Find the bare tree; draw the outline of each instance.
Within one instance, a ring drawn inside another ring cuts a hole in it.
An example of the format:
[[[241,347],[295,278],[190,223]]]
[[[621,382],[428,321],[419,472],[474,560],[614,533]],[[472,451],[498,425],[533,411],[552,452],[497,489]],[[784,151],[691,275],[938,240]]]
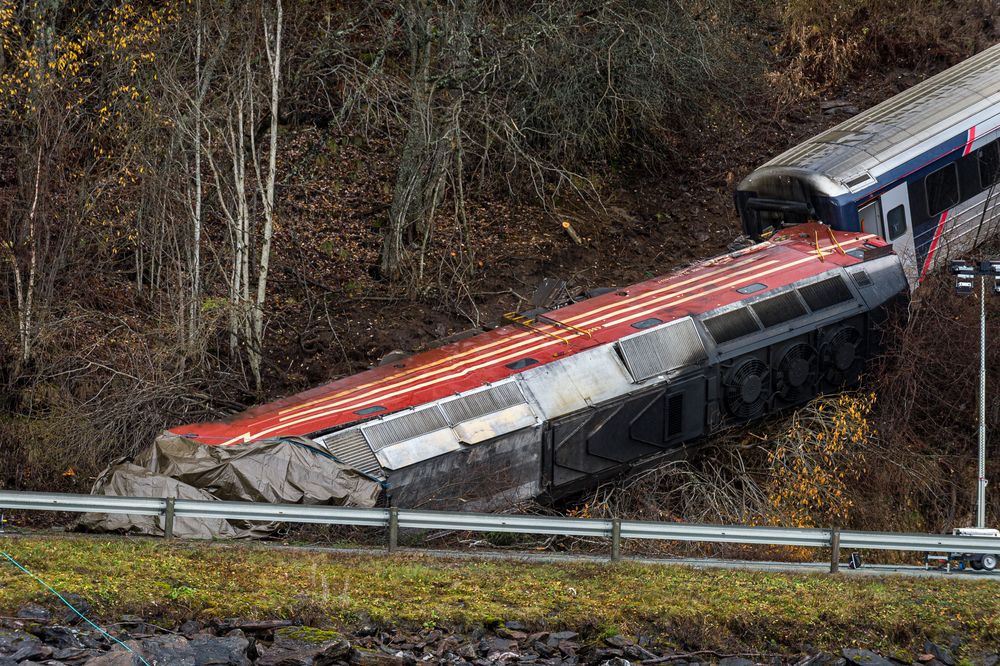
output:
[[[32,202],[27,217],[27,266],[22,266],[15,253],[13,244],[10,240],[1,244],[10,262],[14,276],[17,308],[18,331],[20,341],[19,361],[22,366],[27,364],[31,359],[34,334],[34,301],[36,274],[38,267],[37,218],[38,199],[41,181],[42,157],[42,149],[40,145],[37,153]]]
[[[257,183],[263,206],[265,219],[261,246],[256,297],[252,313],[252,332],[250,352],[250,362],[258,391],[261,387],[261,366],[264,331],[264,307],[266,296],[275,218],[275,186],[277,165],[281,59],[281,48],[283,9],[281,0],[275,0],[275,26],[268,25],[267,17],[263,18],[263,26],[270,84],[269,110],[270,116],[267,179],[261,177],[255,142],[251,133],[251,148]]]
[[[455,248],[465,251],[465,198],[471,188],[533,198],[555,214],[569,202],[600,206],[600,192],[584,175],[589,165],[625,160],[663,167],[674,154],[678,135],[711,120],[714,106],[708,101],[739,92],[750,64],[728,39],[724,2],[705,13],[694,3],[553,0],[518,6],[464,0],[409,0],[398,4],[403,43],[409,58],[407,103],[409,111],[380,259],[383,275],[421,279],[435,217],[446,197],[454,200],[452,219],[460,233]]]
[[[277,179],[279,112],[281,85],[283,10],[280,0],[275,5],[273,23],[262,13],[263,45],[267,60],[266,93],[262,93],[259,83],[261,73],[256,70],[258,44],[254,35],[256,31],[234,36],[235,51],[229,52],[222,89],[216,92],[216,99],[222,102],[206,130],[210,140],[205,150],[221,215],[227,222],[231,250],[227,281],[230,305],[229,328],[230,353],[235,355],[238,348],[245,348],[247,361],[257,387],[261,387],[267,287],[276,217],[275,191]],[[269,116],[269,139],[265,155],[266,169],[262,169],[256,134],[262,109]],[[258,244],[253,216],[254,201],[259,201],[263,218]],[[255,246],[259,246],[259,261],[251,263],[251,254]],[[238,25],[243,17],[236,15],[223,18]],[[256,284],[251,295],[252,267],[256,274]]]

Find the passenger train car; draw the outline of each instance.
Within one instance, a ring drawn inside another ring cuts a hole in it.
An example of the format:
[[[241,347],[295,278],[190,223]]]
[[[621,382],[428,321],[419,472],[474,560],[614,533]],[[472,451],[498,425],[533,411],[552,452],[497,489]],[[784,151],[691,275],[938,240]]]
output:
[[[1000,44],[973,57],[784,152],[750,174],[737,188],[736,201],[747,235],[759,241],[771,230],[813,218],[841,231],[858,231],[879,235],[891,243],[904,264],[912,287],[931,269],[967,251],[983,239],[997,234],[1000,220]]]
[[[512,316],[509,325],[390,363],[216,422],[176,427],[171,432],[208,445],[232,445],[293,436],[305,437],[344,463],[383,481],[389,502],[398,505],[489,507],[539,495],[561,496],[679,452],[726,424],[747,422],[858,381],[867,361],[881,348],[881,324],[908,301],[910,290],[942,258],[995,234],[999,211],[993,189],[999,188],[1000,46],[993,48],[784,153],[751,174],[739,185],[735,200],[753,246],[698,263],[668,275],[551,310]]]

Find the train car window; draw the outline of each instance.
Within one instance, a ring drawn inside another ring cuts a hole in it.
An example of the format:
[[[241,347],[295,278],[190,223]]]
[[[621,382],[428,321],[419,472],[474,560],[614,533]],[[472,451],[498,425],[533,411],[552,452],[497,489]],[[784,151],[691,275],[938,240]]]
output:
[[[979,170],[980,184],[980,189],[987,189],[998,181],[1000,174],[1000,140],[996,140],[977,150],[977,158]]]
[[[952,163],[928,175],[924,180],[927,197],[929,215],[936,216],[956,205],[960,201],[957,170],[956,165]]]
[[[880,235],[881,208],[878,199],[859,208],[858,212],[863,232],[881,236]]]
[[[900,204],[888,212],[887,217],[889,240],[892,241],[900,237],[906,230],[906,216],[904,206]]]

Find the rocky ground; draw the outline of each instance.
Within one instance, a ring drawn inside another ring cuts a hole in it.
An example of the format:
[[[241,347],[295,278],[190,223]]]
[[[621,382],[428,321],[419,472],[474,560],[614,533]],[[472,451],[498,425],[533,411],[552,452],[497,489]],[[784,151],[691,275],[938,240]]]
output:
[[[419,663],[473,664],[520,664],[625,666],[632,664],[751,666],[755,664],[809,666],[996,666],[1000,657],[995,651],[968,655],[957,635],[946,645],[925,642],[922,652],[883,654],[856,646],[833,652],[819,651],[806,646],[796,654],[726,654],[714,651],[666,649],[658,644],[655,636],[616,635],[586,638],[574,631],[534,632],[517,621],[458,633],[429,627],[414,632],[365,621],[343,632],[295,625],[291,622],[229,619],[208,623],[189,621],[172,628],[159,627],[137,616],[125,615],[103,627],[133,652],[103,635],[72,611],[55,612],[36,604],[28,604],[0,622],[0,666],[27,664],[109,666],[139,666],[141,655],[150,666],[236,666],[253,664],[271,666],[332,666],[342,664],[358,666],[401,666]],[[70,599],[84,614],[90,609],[84,600]]]

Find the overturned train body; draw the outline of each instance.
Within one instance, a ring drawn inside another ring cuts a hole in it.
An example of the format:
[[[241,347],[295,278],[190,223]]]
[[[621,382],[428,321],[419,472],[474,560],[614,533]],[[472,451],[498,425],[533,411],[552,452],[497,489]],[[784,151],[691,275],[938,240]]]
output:
[[[723,425],[755,419],[858,380],[865,363],[880,347],[879,325],[908,298],[909,289],[899,257],[873,234],[835,232],[815,222],[784,230],[769,240],[668,275],[530,317],[513,324],[382,366],[235,416],[228,421],[177,427],[172,432],[207,444],[226,445],[298,435],[308,437],[339,460],[384,481],[388,500],[395,505],[488,508],[539,495],[562,496],[680,451]]]

